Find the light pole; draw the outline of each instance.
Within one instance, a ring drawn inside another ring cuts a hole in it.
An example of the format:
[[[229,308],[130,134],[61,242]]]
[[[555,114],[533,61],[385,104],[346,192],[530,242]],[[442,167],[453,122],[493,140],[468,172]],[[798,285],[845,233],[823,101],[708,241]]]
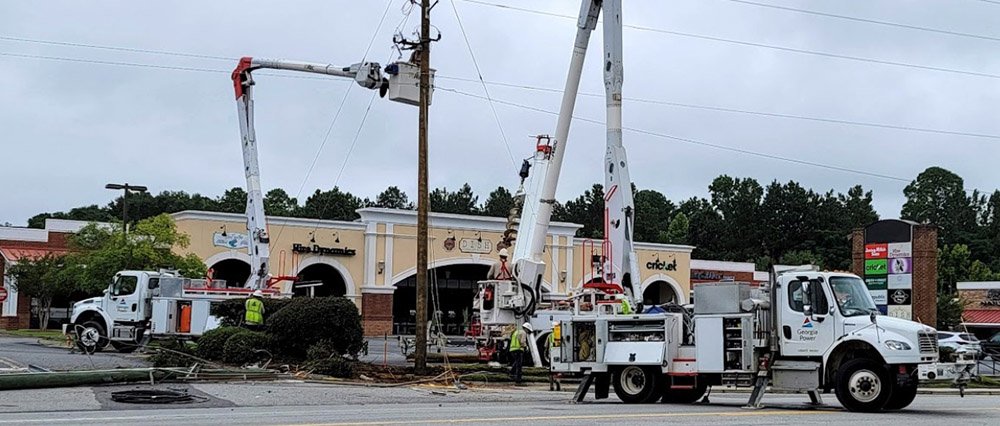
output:
[[[127,235],[128,228],[127,202],[128,196],[130,192],[146,192],[148,187],[136,185],[131,185],[127,183],[121,184],[110,184],[110,183],[105,186],[106,189],[113,190],[123,190],[123,198],[122,202],[123,214],[123,230]]]

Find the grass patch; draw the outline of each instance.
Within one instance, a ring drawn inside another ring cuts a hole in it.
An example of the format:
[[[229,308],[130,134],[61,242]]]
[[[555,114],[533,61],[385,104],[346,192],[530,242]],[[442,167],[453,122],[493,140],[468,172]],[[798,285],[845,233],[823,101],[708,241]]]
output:
[[[0,335],[13,337],[34,338],[59,342],[64,342],[66,339],[61,330],[56,330],[20,329],[18,330],[6,330],[0,331]]]

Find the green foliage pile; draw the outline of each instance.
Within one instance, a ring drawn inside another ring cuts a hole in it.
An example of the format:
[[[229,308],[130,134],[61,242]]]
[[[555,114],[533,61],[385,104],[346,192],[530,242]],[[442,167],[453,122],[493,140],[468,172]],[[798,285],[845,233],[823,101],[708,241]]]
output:
[[[240,365],[244,365],[269,359],[272,355],[271,351],[272,347],[272,337],[266,333],[247,330],[244,329],[228,338],[225,342],[222,353],[222,360],[229,364]]]
[[[190,345],[180,340],[172,339],[158,342],[157,346],[153,347],[154,353],[149,359],[154,367],[188,367],[193,365],[198,362],[193,358],[184,354],[195,355],[195,349]]]
[[[355,358],[362,348],[364,341],[360,315],[354,303],[343,297],[325,297],[323,298],[294,298],[270,318],[266,324],[268,333],[274,337],[277,346],[283,355],[296,359],[306,359],[309,348],[322,341],[328,341],[335,353]]]
[[[223,326],[218,328],[207,331],[197,340],[197,348],[196,352],[199,357],[210,360],[221,360],[226,342],[233,336],[239,333],[248,330],[237,327],[227,326]]]

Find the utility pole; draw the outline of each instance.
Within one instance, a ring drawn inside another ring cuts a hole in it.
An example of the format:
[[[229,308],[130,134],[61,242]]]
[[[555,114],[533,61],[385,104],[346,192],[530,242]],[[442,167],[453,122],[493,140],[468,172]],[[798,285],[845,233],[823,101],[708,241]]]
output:
[[[129,185],[128,183],[120,184],[109,184],[106,185],[106,189],[113,190],[123,190],[124,192],[122,201],[123,213],[123,230],[127,235],[128,227],[127,202],[129,193],[133,191],[138,192],[146,192],[148,187],[136,185]]]
[[[428,210],[429,206],[428,181],[428,119],[430,88],[430,20],[431,0],[421,0],[421,28],[418,55],[420,62],[418,157],[417,253],[416,266],[416,310],[414,366],[417,373],[421,374],[426,370],[427,342],[428,250]]]

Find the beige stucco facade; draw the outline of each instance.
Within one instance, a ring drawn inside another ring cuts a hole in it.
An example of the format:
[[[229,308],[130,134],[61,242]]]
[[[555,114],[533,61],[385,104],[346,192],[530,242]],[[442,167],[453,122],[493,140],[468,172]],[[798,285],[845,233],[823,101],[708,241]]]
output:
[[[358,211],[362,218],[355,222],[273,217],[268,218],[272,275],[298,276],[314,265],[327,265],[342,275],[344,289],[336,292],[354,300],[362,310],[368,334],[391,332],[393,295],[400,283],[415,275],[416,245],[416,211],[364,207]],[[498,261],[498,244],[507,225],[504,218],[432,213],[429,219],[429,267],[436,268],[458,265],[490,265]],[[210,269],[227,260],[240,260],[250,265],[246,246],[240,243],[246,238],[245,217],[239,214],[186,211],[173,214],[179,230],[189,236],[191,245],[179,251],[197,254]],[[574,236],[580,225],[565,223],[551,223],[543,258],[547,266],[543,279],[543,288],[553,298],[563,297],[590,280],[592,274],[583,254],[594,246]],[[643,292],[651,286],[668,287],[677,299],[686,300],[690,289],[691,246],[637,243],[636,249]],[[291,282],[282,284],[284,291],[291,292]]]

